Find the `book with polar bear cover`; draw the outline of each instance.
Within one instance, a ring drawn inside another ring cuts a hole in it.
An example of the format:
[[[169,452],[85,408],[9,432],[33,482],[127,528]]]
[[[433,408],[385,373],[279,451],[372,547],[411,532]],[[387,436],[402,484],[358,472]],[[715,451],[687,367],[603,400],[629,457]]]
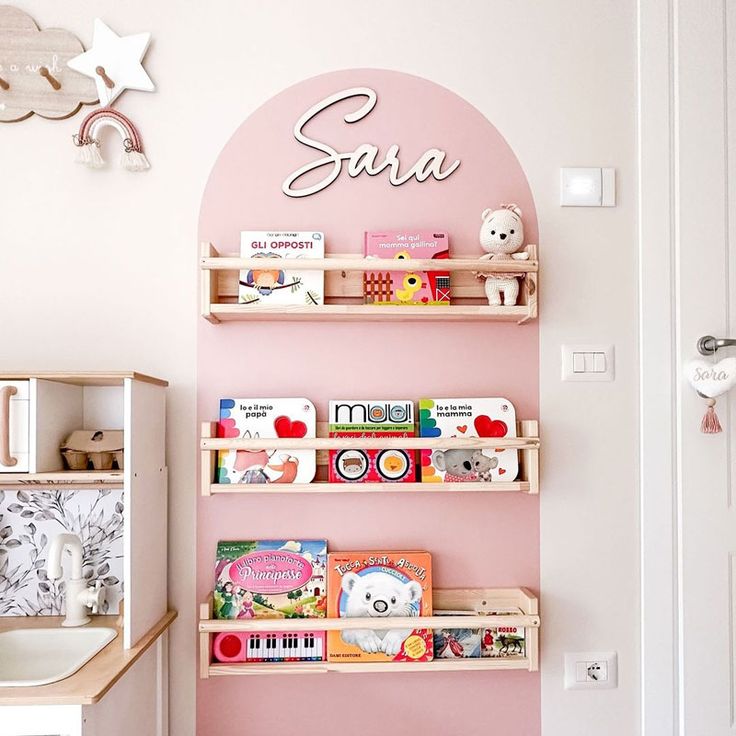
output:
[[[241,257],[263,259],[264,268],[240,271],[238,298],[240,304],[259,306],[273,306],[288,305],[315,306],[323,304],[324,284],[324,271],[283,270],[279,268],[279,260],[286,259],[324,258],[324,236],[323,232],[307,231],[281,232],[265,231],[241,231]]]
[[[326,570],[327,540],[283,540],[220,541],[217,546],[213,606],[214,618],[221,619],[273,618],[277,619],[323,617],[326,613]]]
[[[516,414],[513,404],[506,398],[454,398],[450,399],[419,399],[419,432],[421,437],[436,438],[441,437],[464,438],[504,438],[517,436]],[[514,481],[518,474],[518,451],[513,449],[488,447],[481,449],[420,450],[421,482],[475,482]]]
[[[251,399],[225,398],[220,400],[220,417],[217,428],[217,437],[222,438],[299,438],[316,436],[316,414],[314,405],[307,398],[273,398]],[[264,440],[264,449],[254,450],[219,450],[218,455],[217,482],[223,484],[263,484],[308,483],[314,479],[316,471],[316,452],[312,450],[270,450]]]
[[[366,258],[407,260],[408,271],[387,271],[365,272],[363,279],[365,303],[379,305],[450,306],[450,275],[448,271],[437,271],[411,270],[411,259],[449,259],[449,240],[447,232],[426,230],[401,231],[389,230],[378,232],[366,232],[364,236]]]
[[[328,554],[328,617],[366,617],[366,628],[328,632],[328,660],[340,662],[363,661],[377,662],[396,661],[430,661],[433,657],[433,641],[431,629],[414,629],[370,630],[370,617],[381,618],[392,616],[432,616],[432,571],[431,554],[420,551],[359,551]]]

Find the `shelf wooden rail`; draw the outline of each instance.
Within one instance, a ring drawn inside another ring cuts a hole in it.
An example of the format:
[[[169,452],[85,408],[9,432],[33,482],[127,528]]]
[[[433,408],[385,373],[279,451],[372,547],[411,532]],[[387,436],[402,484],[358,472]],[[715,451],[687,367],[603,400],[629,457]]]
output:
[[[216,438],[216,423],[206,422],[202,424],[200,444],[201,458],[201,495],[223,494],[368,493],[425,492],[429,493],[448,492],[517,492],[539,494],[539,452],[538,421],[524,420],[517,423],[517,438],[505,438],[329,438],[327,422],[317,422],[317,438],[258,439]],[[519,452],[519,474],[516,480],[504,481],[455,483],[397,482],[336,483],[327,481],[330,449],[386,449],[390,448],[409,450],[475,448],[513,449]],[[230,449],[251,450],[307,449],[317,450],[317,478],[313,483],[271,484],[232,484],[216,482],[217,451]]]
[[[96,490],[102,488],[122,488],[124,484],[124,474],[122,470],[98,471],[91,470],[81,471],[62,470],[53,472],[13,474],[0,474],[0,487],[20,488],[27,491],[32,490],[43,490],[72,488],[76,490]]]
[[[509,615],[479,614],[471,618],[466,615],[414,617],[396,617],[371,619],[369,626],[363,618],[326,618],[321,620],[302,618],[283,620],[288,626],[281,627],[281,620],[276,621],[265,619],[220,620],[200,621],[199,632],[217,633],[224,632],[266,632],[276,630],[294,632],[312,631],[316,629],[324,631],[363,629],[369,628],[373,630],[388,630],[400,628],[426,628],[430,629],[449,628],[475,628],[509,626]],[[539,617],[535,615],[520,615],[514,615],[512,625],[522,627],[539,626]]]
[[[450,259],[413,259],[405,260],[362,258],[353,253],[333,253],[322,259],[279,259],[279,270],[322,271],[325,275],[325,304],[315,306],[289,305],[269,306],[238,303],[239,271],[264,267],[263,259],[241,258],[234,255],[221,255],[211,243],[206,242],[201,245],[200,261],[201,285],[201,312],[203,317],[214,324],[224,321],[281,320],[441,321],[509,321],[521,323],[537,317],[539,267],[536,244],[526,246],[529,260],[496,263],[473,256],[459,255]],[[412,306],[364,303],[363,276],[365,272],[405,272],[410,270],[451,272],[451,304],[438,306]],[[514,306],[488,306],[483,284],[474,275],[479,271],[490,273],[514,273],[522,276],[518,303]]]
[[[358,271],[362,272],[379,271],[392,271],[405,272],[409,270],[458,272],[463,271],[482,271],[492,273],[524,273],[537,272],[538,266],[537,261],[513,261],[495,262],[478,258],[434,259],[419,259],[403,260],[393,259],[359,258],[345,253],[321,259],[284,259],[277,261],[279,270],[287,271]],[[264,260],[256,258],[222,257],[203,257],[200,262],[201,268],[207,270],[264,270]]]
[[[296,662],[274,663],[236,663],[222,664],[212,662],[210,636],[222,632],[263,632],[338,631],[367,628],[366,620],[358,618],[217,620],[212,618],[212,598],[200,606],[200,619],[198,628],[200,639],[200,678],[225,675],[247,675],[351,673],[420,672],[522,669],[532,671],[538,670],[539,652],[538,630],[541,625],[537,598],[526,588],[486,589],[434,589],[433,594],[433,609],[457,612],[447,616],[397,617],[370,620],[370,629],[387,630],[398,628],[423,628],[434,629],[508,627],[524,628],[525,634],[525,655],[491,658],[457,659],[436,659],[430,662],[415,663],[411,662]]]
[[[315,450],[366,449],[370,450],[389,449],[402,449],[409,450],[450,448],[455,449],[479,449],[488,448],[511,449],[532,449],[538,447],[538,440],[530,438],[425,438],[419,437],[395,438],[342,437],[334,438],[318,437],[316,438],[280,438],[268,439],[264,438],[246,439],[236,438],[232,439],[216,438],[202,440],[201,447],[205,450],[241,450],[258,451],[266,446],[272,450],[298,449],[307,450]]]

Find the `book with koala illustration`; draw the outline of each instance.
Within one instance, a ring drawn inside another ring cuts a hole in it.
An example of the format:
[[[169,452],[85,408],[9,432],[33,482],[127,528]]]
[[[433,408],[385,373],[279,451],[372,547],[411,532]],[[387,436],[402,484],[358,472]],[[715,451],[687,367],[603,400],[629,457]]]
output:
[[[221,438],[265,439],[274,438],[299,438],[316,436],[316,414],[314,405],[307,398],[273,398],[251,399],[225,398],[220,400],[220,417],[217,427],[217,436]],[[264,449],[248,450],[219,450],[218,455],[217,482],[223,484],[263,484],[308,483],[314,479],[316,471],[316,450],[270,450],[264,440]]]
[[[364,551],[332,553],[328,554],[328,617],[359,617],[372,618],[426,616],[432,615],[432,569],[431,556],[428,552],[414,551]],[[431,629],[409,629],[375,630],[367,628],[328,632],[328,660],[335,662],[367,661],[372,662],[403,661],[430,661],[433,657],[433,639]]]
[[[284,259],[324,258],[324,236],[322,232],[307,231],[299,232],[241,231],[241,257],[263,259],[263,268],[240,271],[239,279],[238,302],[245,305],[270,306],[292,305],[315,306],[323,304],[324,284],[324,271],[281,270],[278,262]]]
[[[213,606],[214,618],[221,619],[276,618],[301,618],[324,617],[326,613],[326,574],[327,540],[283,540],[222,541],[217,544]]]
[[[329,437],[415,437],[414,406],[411,400],[334,400],[329,402]],[[394,448],[381,450],[347,449],[329,451],[329,478],[331,482],[411,482],[416,480],[415,451]]]
[[[363,278],[365,303],[378,305],[445,306],[450,304],[450,275],[448,271],[411,270],[411,259],[449,259],[449,241],[447,232],[427,230],[401,231],[388,230],[379,232],[365,232],[365,257],[380,259],[399,259],[407,261],[408,271],[384,271],[366,272]]]
[[[421,437],[436,438],[440,437],[465,438],[504,438],[517,436],[516,414],[513,404],[505,398],[454,398],[450,399],[420,399],[419,404],[419,429]],[[475,482],[514,481],[519,473],[518,450],[490,447],[481,449],[420,450],[422,482]]]

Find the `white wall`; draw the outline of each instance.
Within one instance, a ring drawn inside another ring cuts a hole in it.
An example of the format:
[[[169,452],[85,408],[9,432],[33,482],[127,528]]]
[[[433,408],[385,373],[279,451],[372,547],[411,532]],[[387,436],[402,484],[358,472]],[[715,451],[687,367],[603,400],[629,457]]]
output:
[[[606,0],[478,0],[347,3],[331,0],[265,2],[222,0],[216,3],[133,0],[71,0],[53,4],[15,0],[43,26],[71,28],[89,45],[93,16],[99,15],[121,34],[151,29],[155,38],[146,66],[158,86],[157,94],[126,93],[118,104],[140,127],[153,169],[142,176],[119,171],[90,172],[73,165],[72,133],[82,117],[59,122],[36,119],[0,128],[0,304],[6,317],[0,332],[0,364],[28,368],[133,368],[169,378],[169,463],[171,467],[171,602],[181,613],[172,635],[172,734],[191,734],[194,677],[193,500],[195,491],[194,362],[196,311],[196,225],[200,194],[215,156],[232,131],[254,108],[284,87],[306,77],[344,67],[376,66],[414,73],[448,86],[483,111],[507,138],[528,174],[538,209],[543,262],[541,277],[543,477],[542,501],[543,729],[545,736],[591,732],[604,736],[637,733],[637,664],[636,321],[635,165],[636,55],[635,2]],[[619,207],[609,210],[561,210],[558,205],[558,167],[565,165],[611,165],[619,174]],[[559,383],[559,346],[562,341],[613,341],[617,351],[617,382],[587,386]],[[589,648],[616,648],[620,655],[620,689],[599,693],[562,691],[562,651]]]

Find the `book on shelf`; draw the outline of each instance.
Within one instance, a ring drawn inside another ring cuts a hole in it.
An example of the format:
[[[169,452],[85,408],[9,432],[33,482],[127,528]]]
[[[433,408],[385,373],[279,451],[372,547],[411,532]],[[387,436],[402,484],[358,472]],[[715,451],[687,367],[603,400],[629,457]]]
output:
[[[431,630],[411,627],[403,629],[381,630],[370,630],[370,618],[432,616],[432,562],[430,553],[422,551],[391,551],[378,550],[334,553],[328,554],[328,617],[366,618],[366,628],[328,632],[328,660],[335,662],[391,662],[430,661],[433,656],[433,640]]]
[[[222,619],[272,618],[276,619],[299,618],[324,618],[326,613],[326,566],[327,540],[309,540],[281,539],[275,540],[222,541],[217,543],[213,605],[214,618]]]
[[[273,450],[268,448],[268,439],[316,437],[316,414],[314,405],[307,398],[222,398],[220,402],[220,414],[217,426],[217,437],[222,438],[263,439],[262,449],[251,450],[227,449],[218,451],[217,482],[221,484],[276,484],[309,483],[314,479],[316,471],[316,451],[300,449]]]
[[[407,231],[387,230],[366,232],[364,238],[364,254],[366,258],[407,260],[407,271],[381,271],[378,263],[375,271],[365,272],[363,279],[365,304],[382,305],[431,306],[446,306],[450,304],[450,275],[448,271],[435,271],[413,270],[410,262],[414,259],[449,259],[449,241],[447,232],[427,230],[413,230]]]
[[[415,433],[413,401],[408,400],[334,400],[329,402],[329,437],[380,438],[413,437]],[[416,480],[415,451],[387,447],[381,450],[353,449],[329,450],[329,478],[331,482],[359,483],[364,482],[411,482]]]
[[[283,270],[283,261],[316,258],[324,258],[324,233],[317,231],[294,231],[290,232],[268,231],[241,231],[241,257],[263,260],[263,267],[240,271],[239,279],[238,302],[245,305],[270,306],[298,305],[303,306],[318,306],[324,304],[324,271]]]
[[[516,415],[514,406],[509,400],[501,397],[483,398],[428,398],[419,400],[419,431],[421,437],[436,438],[513,438],[517,436]],[[515,481],[519,471],[518,451],[510,448],[495,448],[491,447],[479,449],[441,449],[420,451],[422,482],[442,482],[446,483],[473,482]]]

